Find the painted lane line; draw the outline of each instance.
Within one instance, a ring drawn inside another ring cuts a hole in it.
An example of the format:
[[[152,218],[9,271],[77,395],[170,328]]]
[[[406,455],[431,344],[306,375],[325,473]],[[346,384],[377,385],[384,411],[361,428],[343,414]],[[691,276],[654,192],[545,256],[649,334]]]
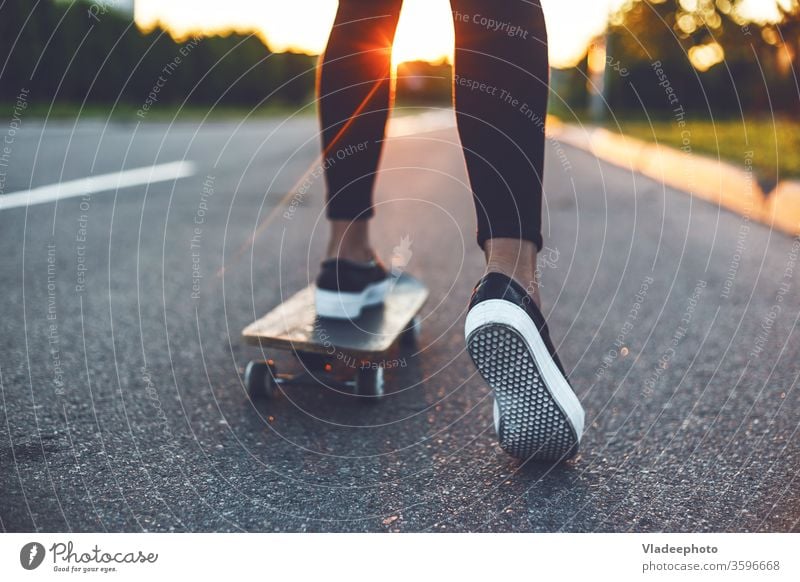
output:
[[[191,176],[196,172],[195,164],[190,161],[178,161],[174,162],[82,178],[11,193],[0,196],[0,210],[51,202],[62,199],[90,194],[117,190],[139,185],[175,180]]]

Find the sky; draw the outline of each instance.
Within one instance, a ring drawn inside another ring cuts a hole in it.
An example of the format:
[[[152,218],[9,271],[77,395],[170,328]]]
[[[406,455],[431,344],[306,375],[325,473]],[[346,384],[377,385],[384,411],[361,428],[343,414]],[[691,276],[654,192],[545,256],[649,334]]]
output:
[[[136,0],[135,17],[140,26],[147,28],[160,21],[178,37],[199,31],[218,32],[233,29],[241,31],[260,31],[272,50],[278,52],[290,50],[319,54],[324,48],[337,6],[336,0]],[[625,0],[542,0],[547,19],[551,64],[557,67],[572,66],[582,57],[590,40],[604,30],[608,12],[622,4]],[[395,62],[410,60],[439,60],[452,55],[453,27],[448,0],[405,0],[393,52]],[[774,10],[774,0],[745,0],[745,11],[755,18],[768,18]]]

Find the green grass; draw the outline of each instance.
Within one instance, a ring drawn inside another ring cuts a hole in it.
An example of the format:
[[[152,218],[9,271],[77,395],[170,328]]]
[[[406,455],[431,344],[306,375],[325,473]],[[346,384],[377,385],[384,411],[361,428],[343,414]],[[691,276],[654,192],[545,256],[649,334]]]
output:
[[[686,126],[682,128],[673,120],[660,120],[649,122],[645,120],[618,120],[619,128],[613,122],[604,124],[609,130],[623,133],[636,138],[679,148],[684,145],[684,138],[688,138],[692,152],[720,158],[739,166],[744,166],[747,152],[752,152],[753,168],[759,180],[773,183],[781,179],[800,177],[800,122],[792,119],[752,119],[715,121],[686,119]],[[689,135],[681,135],[688,130]]]

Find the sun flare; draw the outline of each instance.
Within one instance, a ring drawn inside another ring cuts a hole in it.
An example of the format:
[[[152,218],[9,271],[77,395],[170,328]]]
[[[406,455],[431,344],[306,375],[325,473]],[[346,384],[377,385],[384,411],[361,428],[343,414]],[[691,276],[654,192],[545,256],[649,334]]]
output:
[[[449,2],[436,0],[405,0],[397,30],[392,52],[393,65],[403,62],[419,60],[435,62],[445,59],[452,61],[454,42],[454,32],[452,18],[449,6]]]

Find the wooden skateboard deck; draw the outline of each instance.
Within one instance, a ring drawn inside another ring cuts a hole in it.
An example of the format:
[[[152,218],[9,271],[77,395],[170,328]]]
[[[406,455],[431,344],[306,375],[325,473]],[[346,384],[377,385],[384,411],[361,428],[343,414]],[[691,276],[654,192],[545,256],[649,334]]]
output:
[[[249,344],[299,352],[329,354],[334,349],[366,360],[387,351],[400,336],[407,331],[428,297],[428,291],[423,283],[410,275],[403,273],[393,279],[383,305],[365,308],[356,320],[343,320],[318,317],[315,312],[314,297],[314,286],[309,286],[294,295],[261,318],[247,326],[242,333],[243,340]]]

